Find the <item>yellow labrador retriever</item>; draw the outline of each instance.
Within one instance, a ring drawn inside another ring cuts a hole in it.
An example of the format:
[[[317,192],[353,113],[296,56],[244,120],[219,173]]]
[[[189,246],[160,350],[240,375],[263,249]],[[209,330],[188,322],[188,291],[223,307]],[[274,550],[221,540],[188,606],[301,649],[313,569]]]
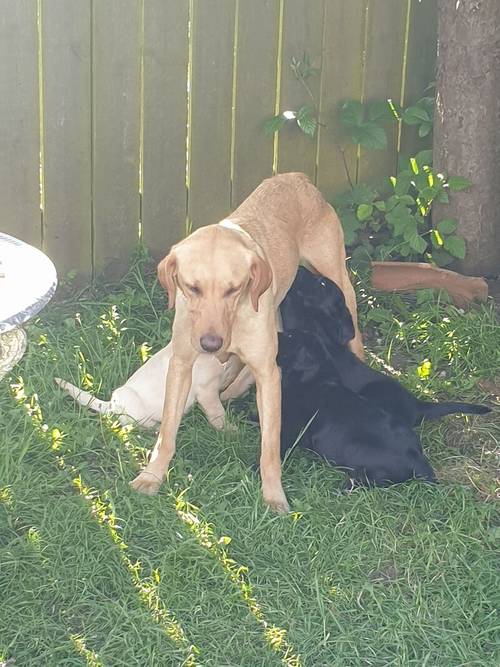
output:
[[[355,295],[347,271],[342,228],[335,212],[303,173],[287,173],[265,180],[226,221],[201,228],[173,247],[170,253],[158,266],[159,279],[167,291],[170,308],[176,306],[172,335],[173,354],[166,379],[166,396],[159,434],[148,465],[131,484],[137,491],[154,495],[159,489],[175,451],[176,435],[190,388],[193,363],[200,354],[214,354],[223,362],[232,354],[237,355],[255,379],[262,436],[260,466],[263,496],[266,503],[278,511],[287,511],[288,505],[281,483],[280,440],[281,391],[279,370],[276,364],[277,344],[277,308],[291,285],[301,260],[339,285],[343,291],[356,328],[352,349],[361,359],[363,355],[362,341],[357,326]]]

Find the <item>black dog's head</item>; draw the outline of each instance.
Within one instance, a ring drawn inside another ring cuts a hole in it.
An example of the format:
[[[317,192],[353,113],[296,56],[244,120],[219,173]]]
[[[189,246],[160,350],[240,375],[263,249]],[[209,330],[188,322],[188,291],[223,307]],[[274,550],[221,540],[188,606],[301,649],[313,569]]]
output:
[[[316,319],[334,341],[344,346],[353,338],[355,333],[352,318],[346,304],[343,292],[334,282],[323,276],[314,274],[303,267],[300,267],[294,282],[281,305],[281,313],[285,329],[311,328],[311,318]]]
[[[278,333],[279,344],[278,348],[277,363],[281,367],[283,379],[294,377],[292,381],[303,383],[315,380],[330,366],[330,354],[319,337],[310,331],[292,330]]]

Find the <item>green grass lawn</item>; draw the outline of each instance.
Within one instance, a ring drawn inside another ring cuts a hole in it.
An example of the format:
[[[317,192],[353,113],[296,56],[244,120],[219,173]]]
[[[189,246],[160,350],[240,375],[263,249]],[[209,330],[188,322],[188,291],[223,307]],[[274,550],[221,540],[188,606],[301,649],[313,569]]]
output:
[[[411,483],[383,490],[341,494],[342,474],[309,455],[298,451],[284,464],[284,486],[293,510],[288,516],[274,516],[261,503],[259,478],[249,470],[259,451],[258,430],[246,421],[240,405],[229,410],[236,432],[213,432],[197,408],[184,418],[169,479],[155,499],[136,495],[127,487],[154,441],[153,432],[119,427],[117,423],[82,410],[51,383],[54,376],[66,378],[106,398],[141,363],[141,357],[162,347],[170,337],[170,321],[162,291],[139,263],[119,286],[97,292],[87,292],[50,305],[28,329],[30,344],[24,359],[0,385],[0,662],[15,658],[15,667],[72,665],[135,666],[203,665],[259,667],[283,664],[309,666],[407,665],[437,667],[500,665],[498,545],[500,534],[495,475],[500,429],[498,406],[486,417],[453,416],[421,428],[422,442],[442,482],[439,486]],[[373,362],[401,371],[400,381],[421,396],[486,400],[483,381],[500,382],[500,326],[491,305],[465,313],[427,297],[419,304],[396,297],[375,297],[360,289],[360,314]]]

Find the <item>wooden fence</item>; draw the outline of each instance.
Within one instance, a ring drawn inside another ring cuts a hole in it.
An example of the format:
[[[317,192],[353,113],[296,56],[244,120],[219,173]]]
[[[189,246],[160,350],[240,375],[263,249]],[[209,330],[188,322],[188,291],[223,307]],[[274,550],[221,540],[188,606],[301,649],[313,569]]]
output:
[[[417,99],[434,77],[436,38],[435,0],[0,0],[0,229],[43,248],[54,259],[60,274],[72,269],[88,276],[106,270],[114,276],[125,270],[139,235],[157,257],[191,228],[220,220],[264,178],[276,171],[300,170],[309,174],[328,197],[347,186],[337,144],[339,130],[334,120],[336,106],[345,98],[369,99],[389,97],[407,103]],[[309,138],[290,126],[273,138],[263,134],[262,123],[277,112],[307,103],[304,90],[291,71],[290,61],[306,53],[320,72],[310,81],[324,123],[315,139]],[[348,164],[360,180],[376,180],[394,171],[398,128],[393,129],[387,153],[348,150]],[[411,142],[411,134],[402,136],[403,143]]]

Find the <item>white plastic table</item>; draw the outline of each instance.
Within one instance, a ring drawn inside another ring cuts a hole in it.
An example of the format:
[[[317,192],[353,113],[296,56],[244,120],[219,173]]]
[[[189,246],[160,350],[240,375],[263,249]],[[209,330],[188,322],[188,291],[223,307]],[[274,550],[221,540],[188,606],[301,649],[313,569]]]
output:
[[[57,274],[52,261],[41,251],[11,236],[0,232],[0,379],[21,359],[26,348],[27,336],[22,326],[45,306],[53,296],[57,286]]]

